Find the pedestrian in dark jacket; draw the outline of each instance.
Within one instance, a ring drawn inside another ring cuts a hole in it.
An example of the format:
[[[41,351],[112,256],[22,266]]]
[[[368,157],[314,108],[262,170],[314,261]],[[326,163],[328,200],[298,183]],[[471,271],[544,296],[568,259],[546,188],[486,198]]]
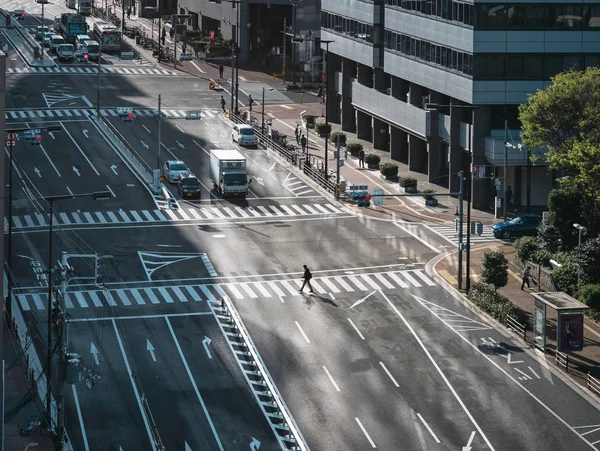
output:
[[[220,79],[223,79],[224,71],[224,66],[221,64],[219,67],[219,75]]]
[[[362,148],[359,152],[358,156],[359,158],[359,166],[360,168],[364,168],[365,167],[364,165],[365,153],[363,149]]]
[[[528,265],[524,270],[522,276],[522,281],[521,290],[523,290],[525,285],[526,284],[529,289],[530,287],[530,280],[529,282],[530,274],[530,268]]]
[[[303,283],[299,291],[302,292],[304,287],[308,285],[311,294],[313,291],[310,281],[312,279],[312,275],[307,265],[303,265],[304,271],[303,278],[302,276],[303,282]]]

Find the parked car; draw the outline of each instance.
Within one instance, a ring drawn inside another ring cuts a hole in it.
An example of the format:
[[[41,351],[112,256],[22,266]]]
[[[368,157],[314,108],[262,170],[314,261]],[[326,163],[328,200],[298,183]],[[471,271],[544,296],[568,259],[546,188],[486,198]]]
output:
[[[165,163],[163,169],[163,174],[167,181],[171,183],[177,183],[178,178],[181,174],[190,172],[186,165],[183,161],[175,160],[171,160],[166,162]]]
[[[179,175],[177,182],[177,186],[178,192],[182,199],[200,199],[201,193],[200,183],[198,179],[194,174],[190,173],[183,173]]]
[[[537,229],[540,223],[540,218],[534,214],[525,214],[515,218],[511,221],[498,223],[492,226],[493,235],[497,238],[507,239],[512,237],[527,236],[535,236],[537,233]]]
[[[239,143],[241,145],[257,145],[258,141],[254,130],[251,126],[242,124],[235,124],[233,127],[232,136],[232,140]]]
[[[45,32],[43,38],[43,43],[44,47],[50,47],[52,36],[56,34],[53,32]]]

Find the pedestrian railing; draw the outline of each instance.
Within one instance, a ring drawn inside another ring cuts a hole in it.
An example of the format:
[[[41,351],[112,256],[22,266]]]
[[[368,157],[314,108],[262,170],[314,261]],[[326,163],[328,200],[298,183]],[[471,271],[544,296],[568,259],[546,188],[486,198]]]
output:
[[[527,325],[519,322],[517,319],[507,314],[506,324],[509,330],[514,332],[525,341],[527,341],[526,330]]]
[[[597,395],[600,395],[600,380],[594,377],[588,371],[587,376],[587,386],[589,390]]]
[[[562,352],[557,349],[556,351],[555,358],[555,365],[564,368],[564,369],[568,374],[569,370],[569,358],[568,354]]]

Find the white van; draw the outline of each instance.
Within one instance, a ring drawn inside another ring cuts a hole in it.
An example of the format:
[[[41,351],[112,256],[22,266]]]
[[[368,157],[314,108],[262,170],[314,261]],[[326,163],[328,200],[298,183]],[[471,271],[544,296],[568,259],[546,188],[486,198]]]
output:
[[[86,34],[79,34],[81,35],[76,35],[76,38],[75,45],[78,47],[84,44],[84,42],[92,39]]]
[[[54,52],[58,53],[58,47],[63,44],[67,44],[65,40],[62,36],[58,35],[52,35],[50,38],[50,50],[54,51]]]
[[[257,145],[257,138],[253,128],[251,126],[242,124],[235,124],[233,127],[232,136],[232,140],[239,143],[241,145]]]
[[[99,56],[100,47],[99,49],[99,43],[93,40],[86,40],[88,41],[84,41],[83,46],[87,53],[90,60],[96,60]]]
[[[74,56],[74,46],[71,44],[62,44],[58,46],[57,54],[60,61],[69,61],[73,60]]]

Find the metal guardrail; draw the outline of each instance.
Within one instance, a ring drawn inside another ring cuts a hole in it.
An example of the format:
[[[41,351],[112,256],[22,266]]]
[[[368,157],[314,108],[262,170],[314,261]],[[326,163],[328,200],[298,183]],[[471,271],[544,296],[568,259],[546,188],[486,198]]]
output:
[[[248,358],[244,360],[244,365],[253,368],[248,371],[253,377],[252,384],[261,387],[259,393],[261,397],[273,400],[266,403],[277,411],[267,415],[272,428],[278,431],[277,438],[283,449],[292,450],[309,451],[309,447],[301,434],[273,380],[267,370],[265,365],[242,320],[230,299],[225,295],[221,300],[211,301],[212,309],[221,311],[219,317],[224,319],[231,330],[227,332],[226,336],[233,336],[238,339],[235,347],[243,349],[242,353]]]
[[[587,374],[587,386],[589,390],[597,395],[600,395],[600,380],[592,376],[591,375],[589,371]]]
[[[527,325],[521,323],[517,321],[517,319],[507,314],[507,318],[506,323],[507,327],[518,335],[525,341],[527,341],[526,330]]]
[[[569,370],[569,355],[562,352],[557,349],[556,351],[555,358],[555,365],[558,366],[563,367],[568,374]]]

